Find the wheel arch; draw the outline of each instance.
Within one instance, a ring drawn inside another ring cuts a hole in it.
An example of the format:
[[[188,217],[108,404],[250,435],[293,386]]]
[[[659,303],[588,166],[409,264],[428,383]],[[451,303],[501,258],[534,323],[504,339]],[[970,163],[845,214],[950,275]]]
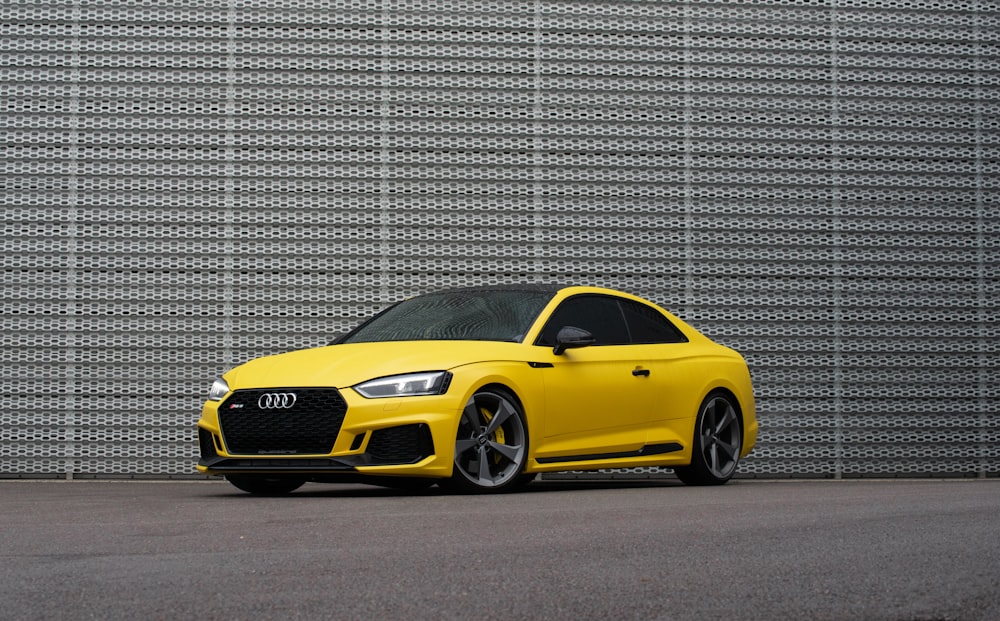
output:
[[[734,404],[738,414],[742,432],[743,447],[741,451],[741,458],[746,456],[756,444],[758,429],[756,414],[756,402],[749,367],[744,358],[734,350],[724,350],[722,354],[705,359],[705,368],[713,370],[703,384],[699,400],[695,405],[695,417],[705,399],[714,391],[721,390]]]
[[[704,402],[713,394],[720,394],[728,398],[734,406],[740,425],[742,440],[741,453],[740,458],[745,457],[755,445],[757,436],[756,407],[754,396],[748,383],[744,390],[725,379],[719,379],[708,384],[702,392],[694,413],[695,419]]]
[[[485,390],[494,389],[504,392],[513,399],[523,415],[523,422],[528,440],[528,446],[529,454],[532,446],[531,433],[532,421],[524,402],[518,391],[505,382],[495,379],[490,381],[486,381],[469,391],[466,401],[474,395]]]
[[[457,382],[466,387],[459,401],[461,408],[476,393],[489,388],[494,388],[504,391],[512,397],[521,410],[529,437],[536,417],[541,412],[544,398],[544,388],[539,371],[522,362],[509,362],[497,363],[488,363],[488,368],[484,369],[482,364],[470,365],[452,371],[456,376],[460,374],[464,376],[464,381],[452,382],[453,387]],[[454,421],[456,432],[461,411]]]
[[[741,432],[745,436],[745,429],[746,425],[743,410],[743,406],[739,398],[730,388],[723,385],[719,385],[706,391],[703,395],[699,404],[699,408],[713,395],[722,395],[728,398],[734,406],[740,422]]]

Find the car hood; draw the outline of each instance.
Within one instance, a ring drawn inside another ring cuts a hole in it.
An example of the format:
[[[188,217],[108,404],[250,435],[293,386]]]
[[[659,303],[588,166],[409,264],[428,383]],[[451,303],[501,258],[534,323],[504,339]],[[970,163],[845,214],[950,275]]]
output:
[[[408,341],[342,344],[295,351],[254,359],[226,373],[225,378],[233,390],[247,388],[300,387],[326,386],[340,388],[348,387],[370,379],[409,372],[448,370],[471,363],[495,360],[524,360],[527,348],[524,344],[488,341]]]

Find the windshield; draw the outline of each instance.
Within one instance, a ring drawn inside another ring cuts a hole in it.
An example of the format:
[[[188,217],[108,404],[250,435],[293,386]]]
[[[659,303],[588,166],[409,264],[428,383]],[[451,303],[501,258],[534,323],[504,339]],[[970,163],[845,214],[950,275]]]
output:
[[[409,299],[389,308],[341,339],[341,343],[424,340],[462,340],[521,341],[541,311],[552,296],[552,292],[504,290],[463,290],[429,294]]]

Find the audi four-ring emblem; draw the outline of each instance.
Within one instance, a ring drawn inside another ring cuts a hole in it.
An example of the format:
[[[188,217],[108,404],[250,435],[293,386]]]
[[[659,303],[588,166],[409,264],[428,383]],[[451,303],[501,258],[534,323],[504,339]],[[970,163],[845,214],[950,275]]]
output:
[[[297,397],[295,393],[287,392],[282,393],[265,393],[260,396],[258,400],[258,407],[261,409],[289,409],[295,404]]]

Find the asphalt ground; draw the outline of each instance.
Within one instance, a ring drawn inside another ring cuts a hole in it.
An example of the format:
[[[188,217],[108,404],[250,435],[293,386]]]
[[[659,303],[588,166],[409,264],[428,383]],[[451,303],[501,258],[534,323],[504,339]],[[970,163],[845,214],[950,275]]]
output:
[[[217,481],[0,481],[0,619],[567,619],[774,619],[1000,620],[1000,479],[981,480],[735,481],[721,488],[691,488],[672,482],[536,482],[524,492],[498,496],[453,496],[433,491],[411,494],[358,485],[309,485],[285,498],[255,498]]]

